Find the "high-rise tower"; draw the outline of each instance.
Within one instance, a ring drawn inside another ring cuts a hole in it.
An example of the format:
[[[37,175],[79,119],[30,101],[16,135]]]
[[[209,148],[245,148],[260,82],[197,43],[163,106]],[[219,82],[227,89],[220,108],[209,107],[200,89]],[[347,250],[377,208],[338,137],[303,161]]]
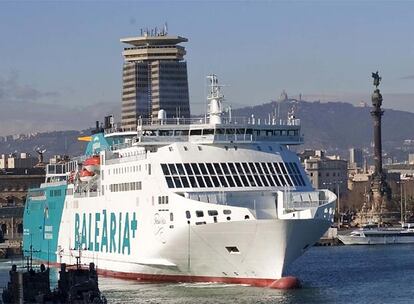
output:
[[[168,35],[166,29],[159,31],[157,29],[151,30],[141,30],[141,36],[121,39],[121,42],[128,44],[124,51],[122,106],[122,126],[125,128],[136,128],[138,118],[156,118],[160,109],[166,110],[167,118],[180,117],[188,118],[190,114],[187,70],[187,66],[183,56],[186,54],[185,48],[178,44],[189,41],[184,37]]]

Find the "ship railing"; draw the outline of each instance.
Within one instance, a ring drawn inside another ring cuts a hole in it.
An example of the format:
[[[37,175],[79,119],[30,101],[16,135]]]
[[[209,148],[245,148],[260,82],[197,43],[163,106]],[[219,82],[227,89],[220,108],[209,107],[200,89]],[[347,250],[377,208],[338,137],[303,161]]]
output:
[[[281,119],[263,119],[251,117],[221,117],[221,124],[226,125],[252,125],[267,126],[265,125],[274,126],[278,125],[283,126],[300,126],[300,119],[289,119],[285,120]],[[198,125],[209,124],[209,117],[199,117],[197,118],[167,118],[163,119],[153,118],[142,118],[138,119],[138,126],[165,125]]]
[[[124,156],[118,156],[114,158],[104,160],[107,165],[115,164],[124,163],[142,160],[146,159],[146,153],[139,153],[141,154],[131,156],[127,156],[123,157]]]
[[[316,208],[323,205],[328,203],[330,201],[326,200],[318,200],[316,201],[297,201],[289,202],[284,206],[285,208],[290,210],[293,209],[303,209]]]
[[[124,142],[126,143],[121,143],[113,144],[110,148],[111,151],[114,151],[126,148],[132,147],[132,142]]]
[[[283,191],[283,208],[286,210],[296,210],[313,208],[317,208],[328,203],[333,199],[329,197],[329,193],[325,190],[317,190],[319,191],[301,192],[295,192]]]
[[[94,191],[90,190],[85,190],[81,191],[75,191],[74,194],[73,194],[75,198],[90,197],[96,197],[100,195],[100,192],[97,190]]]
[[[115,124],[113,127],[105,129],[104,132],[105,136],[107,134],[117,133],[128,132],[135,132],[137,131],[136,127],[127,127],[129,128],[123,127],[119,127]]]

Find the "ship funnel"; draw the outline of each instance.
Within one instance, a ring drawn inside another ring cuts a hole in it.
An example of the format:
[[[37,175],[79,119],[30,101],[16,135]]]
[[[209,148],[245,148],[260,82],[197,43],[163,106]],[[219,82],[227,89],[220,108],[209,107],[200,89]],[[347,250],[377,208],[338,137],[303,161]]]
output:
[[[216,75],[213,74],[206,77],[208,78],[210,82],[210,92],[207,98],[209,102],[209,123],[212,124],[221,124],[222,122],[221,116],[223,111],[222,108],[222,101],[224,100],[224,96],[221,94],[220,90],[221,86],[218,83],[218,79]]]

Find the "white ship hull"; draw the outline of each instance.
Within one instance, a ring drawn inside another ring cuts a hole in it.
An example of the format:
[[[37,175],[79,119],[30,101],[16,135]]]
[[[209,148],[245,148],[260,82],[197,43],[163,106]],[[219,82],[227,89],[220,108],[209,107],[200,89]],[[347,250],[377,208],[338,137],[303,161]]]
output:
[[[130,254],[106,252],[106,248],[101,252],[82,250],[82,263],[95,262],[100,270],[107,274],[119,277],[147,280],[180,281],[206,281],[244,283],[262,286],[267,286],[273,281],[280,278],[284,275],[287,266],[319,239],[329,226],[331,222],[325,220],[303,219],[281,220],[277,219],[236,221],[198,225],[182,225],[173,229],[169,228],[170,223],[153,225],[151,217],[146,220],[138,217],[137,222],[143,222],[142,228],[139,224],[135,238],[131,237]],[[100,213],[106,204],[97,199],[90,198],[77,201],[79,205],[83,205],[85,209],[64,211],[59,241],[60,250],[59,263],[65,263],[72,264],[76,262],[77,251],[73,249],[73,228],[77,224],[72,220],[75,213],[94,213],[93,209]],[[87,235],[91,235],[94,248],[94,221],[92,216],[91,233],[87,230]],[[120,213],[120,208],[115,210],[107,209],[107,215],[113,211]],[[238,253],[226,248],[237,248]],[[85,224],[89,230],[88,216]],[[136,208],[137,215],[142,210]],[[102,209],[96,208],[100,205]]]

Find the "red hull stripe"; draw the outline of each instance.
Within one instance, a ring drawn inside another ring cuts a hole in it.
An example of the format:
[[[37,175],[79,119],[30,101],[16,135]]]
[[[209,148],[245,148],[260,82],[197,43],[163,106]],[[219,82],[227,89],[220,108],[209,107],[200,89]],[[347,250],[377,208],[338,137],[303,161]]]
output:
[[[279,289],[287,289],[298,288],[300,287],[300,283],[298,279],[293,277],[283,277],[280,279],[271,279],[249,278],[221,277],[198,276],[176,275],[145,274],[139,273],[120,272],[116,271],[101,269],[97,267],[98,274],[115,278],[139,281],[144,282],[167,282],[184,283],[190,282],[194,283],[199,282],[208,282],[234,284],[243,284],[258,287],[267,287]],[[50,263],[50,265],[59,267],[60,263]]]
[[[219,277],[197,276],[175,275],[164,275],[132,273],[119,272],[101,269],[98,268],[98,273],[107,276],[123,279],[135,280],[139,281],[148,282],[213,282],[217,283],[240,284],[245,284],[254,286],[265,287],[269,286],[276,280],[270,279],[241,278],[227,277]]]

